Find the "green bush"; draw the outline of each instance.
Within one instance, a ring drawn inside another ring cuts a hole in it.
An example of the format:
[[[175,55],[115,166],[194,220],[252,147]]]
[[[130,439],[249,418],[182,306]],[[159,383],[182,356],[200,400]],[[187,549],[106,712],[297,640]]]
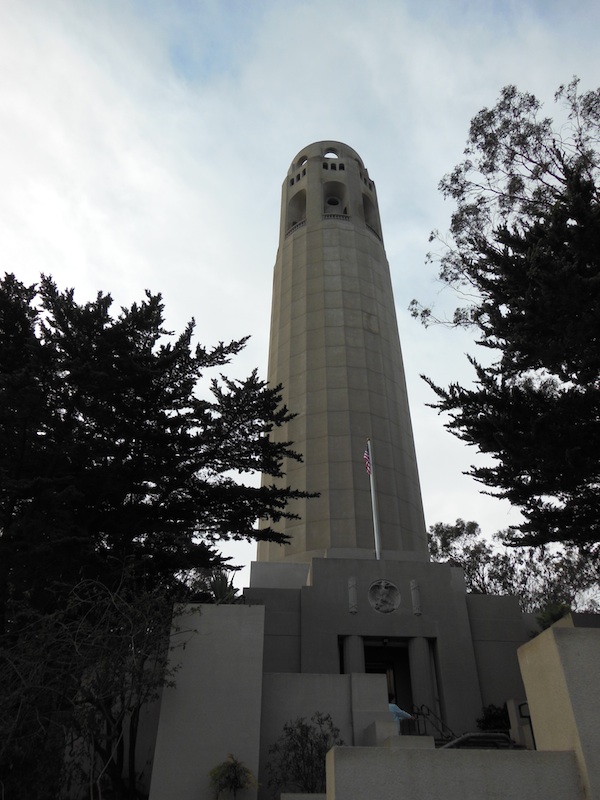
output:
[[[215,800],[219,800],[223,792],[232,794],[235,799],[239,790],[258,786],[257,781],[249,768],[231,754],[229,754],[227,759],[213,768],[209,773],[211,787],[214,792],[214,796]]]
[[[478,729],[482,731],[502,731],[510,729],[510,722],[508,712],[506,706],[501,707],[491,704],[482,709],[483,713],[481,717],[476,720]]]
[[[278,791],[292,791],[308,793],[324,793],[326,789],[326,754],[334,745],[342,745],[343,741],[339,737],[340,730],[334,726],[331,716],[317,711],[312,716],[309,723],[302,717],[284,724],[282,736],[269,749],[270,760],[268,765],[269,777],[268,785]]]

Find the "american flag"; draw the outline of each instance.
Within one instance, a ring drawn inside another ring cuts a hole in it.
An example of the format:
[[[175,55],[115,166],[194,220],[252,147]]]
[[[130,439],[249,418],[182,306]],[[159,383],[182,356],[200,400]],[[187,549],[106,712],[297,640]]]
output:
[[[369,475],[371,474],[371,465],[370,454],[368,444],[364,452],[363,457],[365,464],[365,466],[366,470]]]

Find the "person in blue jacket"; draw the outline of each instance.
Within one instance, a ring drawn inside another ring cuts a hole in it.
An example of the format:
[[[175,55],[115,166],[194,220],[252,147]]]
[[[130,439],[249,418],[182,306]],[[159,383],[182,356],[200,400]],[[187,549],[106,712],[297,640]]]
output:
[[[404,720],[413,720],[416,718],[414,716],[400,708],[395,702],[395,697],[390,694],[389,697],[389,711],[393,714],[394,718],[398,724],[399,732],[401,731],[400,727],[400,723]]]

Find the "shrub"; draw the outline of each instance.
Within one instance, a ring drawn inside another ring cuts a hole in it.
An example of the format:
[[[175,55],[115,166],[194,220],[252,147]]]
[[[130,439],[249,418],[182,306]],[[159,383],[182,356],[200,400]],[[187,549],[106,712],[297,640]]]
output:
[[[482,709],[484,715],[476,720],[478,729],[482,731],[497,731],[510,729],[510,721],[506,705],[501,707],[491,704]]]
[[[230,753],[227,759],[213,768],[209,773],[210,779],[210,785],[214,792],[214,796],[215,800],[219,800],[221,793],[225,792],[232,793],[235,799],[239,790],[257,786],[256,780],[250,769],[245,766],[242,762],[238,760]]]
[[[343,741],[339,737],[340,730],[334,726],[331,716],[317,711],[312,716],[308,722],[304,717],[285,723],[282,736],[269,748],[270,761],[268,765],[269,777],[268,785],[279,791],[294,791],[308,793],[324,793],[326,788],[326,754],[334,745],[342,745]]]

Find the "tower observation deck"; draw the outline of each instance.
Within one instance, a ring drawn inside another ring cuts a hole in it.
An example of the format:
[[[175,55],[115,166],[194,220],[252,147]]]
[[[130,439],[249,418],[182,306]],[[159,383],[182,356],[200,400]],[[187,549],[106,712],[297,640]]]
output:
[[[377,490],[382,558],[428,561],[427,540],[408,400],[388,262],[385,253],[375,185],[357,152],[341,142],[323,141],[308,145],[294,159],[283,184],[279,246],[274,272],[268,377],[270,384],[283,384],[283,400],[296,416],[277,436],[292,441],[305,460],[301,463],[290,460],[284,464],[285,482],[296,488],[320,493],[319,498],[296,501],[289,508],[301,518],[276,525],[290,538],[288,545],[259,542],[258,561],[309,561],[314,557],[373,558],[374,538],[369,480],[362,457],[368,438],[371,442]]]

